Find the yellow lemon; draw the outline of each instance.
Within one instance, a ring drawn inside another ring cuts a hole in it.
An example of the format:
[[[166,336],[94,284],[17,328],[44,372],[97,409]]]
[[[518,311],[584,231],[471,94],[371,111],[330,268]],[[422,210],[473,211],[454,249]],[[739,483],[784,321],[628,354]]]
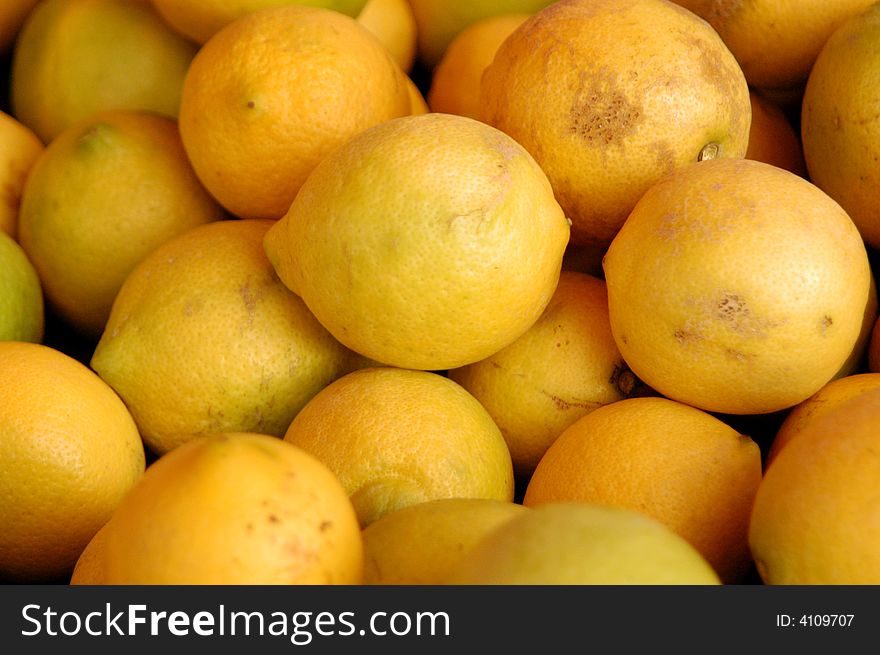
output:
[[[742,580],[752,565],[747,539],[750,510],[762,475],[760,448],[754,441],[708,413],[665,398],[649,397],[628,399],[606,405],[584,416],[569,427],[550,445],[528,482],[523,504],[532,507],[546,503],[572,501],[614,506],[641,512],[659,521],[687,540],[715,569],[723,581],[734,583]]]
[[[0,523],[5,527],[0,534],[0,577],[30,583],[68,578],[82,551],[144,472],[145,454],[135,423],[119,397],[86,366],[57,350],[42,345],[9,341],[0,343],[0,471]]]
[[[482,77],[479,118],[509,134],[535,157],[552,184],[556,197],[572,222],[572,241],[576,243],[598,242],[607,246],[642,194],[659,179],[691,162],[713,158],[741,158],[748,144],[751,111],[747,83],[738,64],[716,32],[694,14],[663,0],[559,0],[528,19],[503,42]]]
[[[47,143],[69,126],[99,111],[119,109],[151,110],[172,117],[177,117],[185,74],[196,51],[194,45],[171,29],[161,18],[149,2],[141,0],[43,0],[34,7],[17,40],[13,56],[11,76],[11,101],[14,115]]]
[[[309,455],[275,437],[250,433],[232,433],[195,439],[155,461],[113,514],[103,537],[103,577],[105,584],[360,584],[362,577],[362,539],[354,511],[338,481],[326,467]]]
[[[264,247],[278,274],[335,337],[352,349],[387,365],[440,371],[483,359],[517,339],[538,319],[556,287],[570,229],[544,174],[529,154],[507,135],[485,124],[462,116],[432,113],[388,121],[358,135],[329,155],[311,174],[284,217],[268,233]]]
[[[547,449],[564,430],[582,416],[601,406],[623,398],[626,368],[612,335],[608,315],[607,295],[604,281],[581,273],[563,271],[554,294],[541,316],[529,330],[513,343],[481,361],[449,371],[449,377],[460,384],[480,401],[498,425],[509,447],[516,471],[521,477],[529,476]]]
[[[127,403],[149,448],[162,454],[202,433],[249,431],[281,436],[298,410],[324,385],[360,364],[361,360],[334,340],[313,317],[301,301],[278,281],[262,250],[262,239],[272,221],[227,220],[196,227],[161,245],[133,270],[120,290],[105,329],[90,361],[93,368]]]
[[[829,585],[880,584],[880,515],[877,511],[878,485],[880,468],[880,389],[874,388],[855,395],[810,422],[780,450],[767,470],[756,496],[750,522],[749,541],[758,572],[766,585]]]
[[[407,115],[411,106],[405,75],[389,53],[368,30],[353,19],[335,11],[292,5],[251,12],[216,33],[199,51],[185,77],[179,121],[184,146],[202,183],[230,212],[242,218],[279,218],[286,212],[306,177],[325,156],[360,131],[392,118]]]
[[[554,503],[531,509],[502,524],[477,543],[454,570],[447,581],[451,584],[506,585],[716,585],[721,582],[711,567],[693,547],[661,523],[634,511],[597,505],[565,503]]]
[[[50,143],[32,169],[22,199],[19,220],[19,240],[39,273],[48,302],[61,317],[90,337],[97,338],[101,334],[118,291],[128,274],[142,258],[172,237],[198,225],[223,218],[226,214],[204,189],[187,161],[174,120],[151,112],[123,110],[96,114],[66,129]]]
[[[481,498],[512,501],[514,492],[513,471],[509,452],[499,430],[481,404],[459,385],[436,373],[386,367],[374,367],[353,372],[338,379],[317,393],[294,418],[283,439],[310,453],[330,467],[350,496],[363,528],[390,512],[424,501],[450,497]]]
[[[506,501],[476,498],[445,498],[420,503],[397,510],[370,524],[362,532],[364,547],[364,583],[388,585],[442,585],[464,556],[488,533],[526,510],[522,505]]]
[[[812,181],[841,204],[856,224],[866,242],[874,249],[880,248],[880,213],[872,190],[880,183],[880,118],[875,110],[880,100],[880,62],[875,47],[880,35],[880,7],[874,6],[840,26],[828,39],[811,70],[804,94],[801,116],[801,130],[807,167]]]
[[[852,220],[840,206],[818,188],[802,178],[777,167],[743,158],[698,162],[654,185],[640,200],[606,254],[604,262],[612,330],[621,353],[634,373],[661,394],[705,410],[736,414],[768,413],[790,407],[808,398],[837,374],[858,342],[871,297],[871,272],[865,247]]]

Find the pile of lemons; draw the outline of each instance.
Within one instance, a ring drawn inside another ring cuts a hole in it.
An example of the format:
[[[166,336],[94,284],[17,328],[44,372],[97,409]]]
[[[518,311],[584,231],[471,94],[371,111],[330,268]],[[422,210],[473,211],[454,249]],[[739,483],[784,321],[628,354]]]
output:
[[[880,115],[880,7],[867,0],[782,1],[648,0],[10,0],[0,10],[4,91],[0,129],[0,581],[92,584],[880,584],[880,328],[874,271],[880,240]]]

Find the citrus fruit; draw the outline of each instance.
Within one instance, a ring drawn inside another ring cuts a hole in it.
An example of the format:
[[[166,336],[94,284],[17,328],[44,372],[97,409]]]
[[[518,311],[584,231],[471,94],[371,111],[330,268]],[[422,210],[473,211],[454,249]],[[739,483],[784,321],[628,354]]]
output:
[[[199,44],[203,44],[218,31],[230,23],[246,14],[262,9],[272,8],[290,5],[299,5],[329,9],[354,17],[360,12],[368,0],[151,0],[159,13],[174,29]]]
[[[816,58],[826,41],[836,28],[849,17],[860,12],[876,0],[801,0],[794,2],[787,0],[750,0],[746,2],[726,0],[674,0],[707,20],[718,33],[736,57],[750,85],[763,89],[792,89],[804,83]]]
[[[5,53],[11,48],[21,28],[29,13],[39,0],[7,0],[0,5],[0,53]]]
[[[802,147],[799,136],[782,109],[760,92],[752,90],[750,94],[752,119],[748,147],[744,158],[760,161],[777,166],[806,178],[807,176]]]
[[[327,468],[309,455],[275,437],[250,433],[234,433],[196,438],[153,463],[117,509],[106,528],[103,547],[104,580],[109,584],[359,584],[362,577],[362,543],[359,526],[345,492]]]
[[[751,113],[747,84],[735,59],[712,28],[690,12],[663,0],[559,0],[531,17],[504,41],[482,77],[479,118],[511,135],[533,155],[547,175],[558,200],[572,223],[572,241],[609,243],[641,195],[662,176],[700,159],[742,157],[747,149]]]
[[[440,371],[483,359],[515,340],[537,320],[556,288],[569,228],[544,174],[531,156],[507,135],[481,122],[461,116],[433,113],[390,120],[352,138],[321,162],[302,187],[287,213],[268,233],[264,247],[280,278],[294,291],[335,337],[352,349],[387,365]]]
[[[770,446],[766,459],[766,466],[769,466],[783,448],[815,422],[850,399],[867,391],[880,387],[880,373],[868,373],[850,375],[832,380],[809,398],[794,407],[786,416],[779,428]]]
[[[494,585],[717,585],[720,581],[708,563],[686,541],[658,522],[631,510],[588,504],[554,503],[528,510],[499,526],[480,541],[466,554],[447,580],[449,584]]]
[[[505,13],[522,13],[531,14],[551,4],[553,0],[481,0],[477,2],[470,0],[409,0],[416,20],[418,38],[417,54],[422,64],[430,70],[434,69],[455,37],[468,26],[482,19]]]
[[[880,389],[871,389],[855,395],[805,426],[775,457],[758,490],[750,522],[749,540],[759,575],[766,585],[846,585],[880,583],[880,513],[876,510],[880,475]]]
[[[601,406],[625,397],[619,385],[625,366],[611,333],[605,283],[597,278],[576,272],[562,271],[555,293],[543,313],[532,327],[516,341],[483,360],[449,371],[449,378],[460,384],[479,400],[499,427],[510,450],[516,472],[522,476],[529,476],[548,447],[570,425],[582,416]]]
[[[411,72],[414,62],[417,43],[417,29],[413,12],[408,0],[368,0],[356,17],[358,22],[370,32],[386,47],[402,70],[407,73]]]
[[[286,432],[284,439],[315,456],[334,472],[350,497],[363,527],[394,511],[420,502],[449,497],[482,498],[512,501],[514,489],[510,455],[498,428],[478,401],[460,386],[436,373],[388,367],[372,367],[350,373],[329,384],[312,398],[295,417]]]
[[[0,231],[0,341],[42,342],[44,334],[45,321],[44,314],[44,300],[40,280],[32,264],[21,246],[7,234]]]
[[[391,118],[409,114],[410,103],[405,74],[375,37],[353,19],[335,11],[292,5],[248,13],[214,35],[195,56],[184,82],[179,121],[182,139],[193,166],[206,188],[232,213],[243,218],[281,218],[308,174],[327,154],[360,131]]]
[[[198,225],[223,218],[226,214],[201,185],[185,155],[174,119],[149,112],[128,110],[98,113],[64,130],[46,148],[32,169],[22,199],[19,220],[19,239],[40,276],[47,301],[61,317],[90,337],[100,336],[117,293],[127,275],[142,258],[168,239]]]
[[[15,238],[17,234],[17,222],[21,196],[29,171],[43,150],[43,144],[31,130],[4,112],[0,111],[0,232],[4,232]]]
[[[796,405],[827,383],[849,358],[859,338],[871,293],[871,273],[865,247],[851,219],[835,201],[805,179],[777,167],[752,160],[727,159],[695,163],[658,183],[643,196],[612,243],[604,259],[612,333],[627,364],[638,377],[661,394],[705,410],[736,414],[768,413]]]
[[[428,101],[432,111],[450,113],[475,118],[479,118],[479,98],[482,73],[491,62],[498,48],[507,37],[528,18],[530,14],[510,14],[504,13],[479,20],[462,30],[449,45],[433,72],[428,93]]]
[[[497,527],[526,511],[522,505],[504,501],[478,498],[443,498],[402,508],[370,524],[362,532],[364,547],[364,583],[388,585],[434,585],[443,584],[462,558],[485,536]]]
[[[11,102],[14,116],[34,131],[46,144],[67,127],[99,111],[118,109],[151,110],[173,118],[177,116],[184,76],[196,50],[192,44],[170,28],[149,3],[142,0],[43,0],[34,7],[19,36],[14,50],[11,75]]]
[[[0,522],[4,527],[0,539],[0,577],[22,582],[53,581],[69,577],[79,555],[145,470],[145,454],[134,421],[119,397],[86,366],[57,350],[36,343],[0,342],[0,462]]]
[[[531,508],[546,503],[574,501],[619,507],[638,511],[659,521],[684,538],[700,552],[725,582],[737,582],[743,579],[751,564],[747,535],[751,507],[762,474],[760,449],[754,441],[711,415],[695,408],[659,396],[623,400],[597,409],[572,424],[549,448],[530,478],[523,503]]]
[[[880,211],[871,190],[880,184],[880,120],[875,108],[880,101],[880,60],[875,46],[880,34],[880,7],[874,7],[849,20],[831,35],[813,66],[804,94],[801,118],[801,130],[807,167],[812,181],[841,204],[856,224],[866,242],[874,249],[880,248]]]
[[[249,431],[281,436],[294,416],[312,395],[339,375],[356,367],[362,360],[335,341],[311,315],[303,303],[276,278],[262,250],[262,240],[271,220],[227,220],[196,227],[166,242],[138,264],[121,288],[90,365],[125,401],[136,420],[147,445],[156,453],[164,453],[202,433]]]

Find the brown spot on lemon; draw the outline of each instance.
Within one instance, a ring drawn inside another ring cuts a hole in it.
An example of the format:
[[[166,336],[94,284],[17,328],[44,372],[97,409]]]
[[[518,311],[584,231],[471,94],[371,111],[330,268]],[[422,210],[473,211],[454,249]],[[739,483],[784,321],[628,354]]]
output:
[[[586,74],[581,75],[578,88],[573,98],[570,113],[570,131],[584,139],[589,145],[599,147],[622,142],[626,136],[635,130],[643,116],[640,107],[630,101],[615,82],[615,78],[604,70],[601,74],[590,76]]]

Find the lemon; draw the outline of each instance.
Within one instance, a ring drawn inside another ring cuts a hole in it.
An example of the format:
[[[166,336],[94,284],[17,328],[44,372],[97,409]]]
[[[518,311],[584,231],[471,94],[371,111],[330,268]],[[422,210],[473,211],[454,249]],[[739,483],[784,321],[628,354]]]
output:
[[[157,460],[122,502],[107,526],[103,546],[104,581],[111,584],[359,584],[362,576],[362,540],[354,511],[337,479],[314,458],[275,437],[251,433],[232,433],[196,439]]]
[[[371,367],[350,373],[329,384],[312,398],[291,422],[284,439],[318,458],[334,472],[351,498],[361,524],[365,527],[385,515],[417,503],[442,498],[483,498],[512,501],[514,490],[513,472],[510,454],[498,428],[478,401],[459,385],[436,373],[386,367]]]
[[[447,581],[451,584],[580,585],[716,585],[721,583],[714,571],[696,550],[680,537],[658,522],[634,511],[589,504],[553,503],[531,509],[502,524],[478,542],[453,571]]]
[[[130,409],[149,448],[162,454],[201,434],[237,431],[258,432],[280,437],[301,407],[321,388],[340,375],[361,365],[363,360],[344,348],[315,320],[303,303],[278,280],[263,253],[262,240],[271,220],[224,220],[196,227],[163,244],[139,264],[124,282],[90,362],[93,368],[121,396]]]
[[[46,144],[67,127],[99,111],[118,109],[138,109],[155,111],[173,118],[177,116],[184,77],[196,50],[195,46],[165,23],[150,3],[142,0],[42,0],[33,10],[21,31],[14,50],[11,73],[11,102],[14,116],[34,131]]]
[[[520,504],[499,500],[472,498],[445,498],[420,503],[397,510],[370,524],[362,532],[364,547],[364,584],[442,584],[464,556],[485,536],[497,527],[515,517],[526,509]]]
[[[23,582],[53,581],[69,577],[83,549],[111,516],[123,498],[143,474],[145,463],[144,449],[135,424],[124,404],[108,385],[84,365],[58,350],[38,344],[0,341],[0,470],[0,525],[0,577]]]
[[[98,113],[64,130],[48,145],[30,172],[19,212],[19,240],[39,273],[48,303],[68,323],[95,340],[101,334],[120,286],[137,263],[162,243],[195,226],[226,217],[225,212],[202,187],[185,154],[175,122],[167,117],[144,111],[122,110]]]
[[[517,339],[537,320],[555,290],[569,233],[569,226],[545,176],[532,157],[510,137],[483,123],[461,116],[431,113],[387,121],[354,137],[325,158],[310,175],[285,216],[268,231],[264,249],[282,281],[301,297],[319,321],[341,342],[371,359],[393,366],[439,371],[483,359]]]
[[[862,337],[865,314],[872,302],[871,270],[865,246],[853,221],[833,199],[805,179],[772,165],[745,159],[721,159],[692,164],[656,184],[643,196],[612,243],[604,259],[612,332],[625,360],[636,375],[659,393],[705,410],[736,414],[761,414],[788,408],[808,398],[837,374]]]

